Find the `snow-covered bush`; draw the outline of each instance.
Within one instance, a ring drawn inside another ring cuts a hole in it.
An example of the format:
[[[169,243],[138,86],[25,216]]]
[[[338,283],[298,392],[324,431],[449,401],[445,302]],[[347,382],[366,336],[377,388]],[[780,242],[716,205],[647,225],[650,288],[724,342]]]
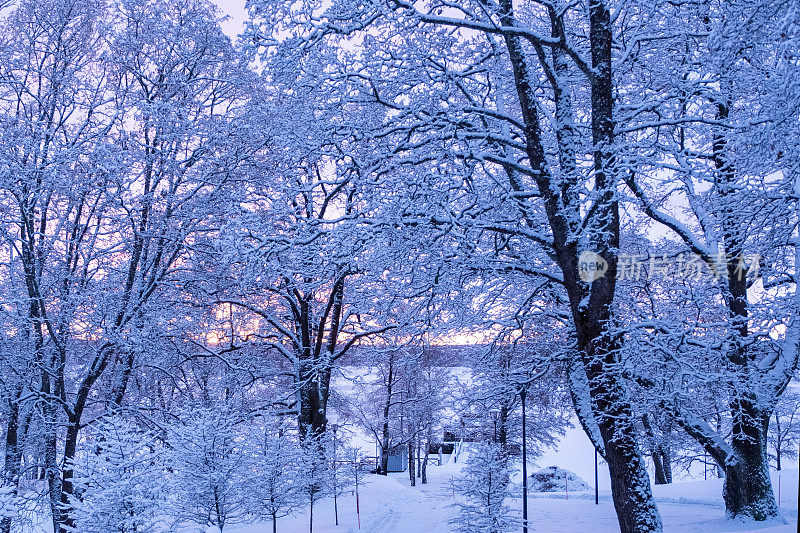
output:
[[[591,487],[581,478],[571,471],[554,466],[549,466],[531,475],[529,487],[532,492],[564,492],[565,490],[574,491],[581,491],[590,490]]]
[[[174,499],[170,502],[171,514],[178,520],[189,521],[202,527],[211,526],[223,531],[226,525],[240,521],[248,512],[248,503],[251,499],[249,483],[253,483],[252,457],[249,452],[247,439],[238,434],[236,418],[225,409],[213,409],[200,408],[187,411],[176,425],[171,428],[169,440],[170,447],[169,464],[175,474],[171,477]]]
[[[329,494],[331,487],[331,478],[325,455],[325,443],[317,439],[308,439],[300,445],[302,452],[299,457],[300,461],[300,474],[298,478],[301,493],[303,497],[303,504],[309,505],[309,515],[310,531],[313,531],[314,511],[315,502]]]
[[[302,450],[299,445],[286,435],[279,432],[273,427],[268,427],[263,435],[254,445],[253,479],[254,485],[252,494],[253,502],[251,507],[255,514],[268,518],[272,522],[273,532],[277,532],[277,519],[289,515],[300,506],[305,505],[302,460]]]
[[[462,476],[455,481],[455,488],[461,497],[461,501],[457,501],[458,514],[453,523],[461,533],[502,533],[517,528],[517,521],[511,511],[504,503],[506,498],[510,496],[509,485],[510,480],[507,459],[498,445],[480,444],[472,453],[465,464]]]
[[[85,452],[76,464],[78,498],[74,501],[76,530],[85,533],[133,532],[142,533],[155,530],[159,504],[163,498],[165,484],[161,448],[152,434],[119,416],[112,416],[102,420],[94,426],[88,438]]]

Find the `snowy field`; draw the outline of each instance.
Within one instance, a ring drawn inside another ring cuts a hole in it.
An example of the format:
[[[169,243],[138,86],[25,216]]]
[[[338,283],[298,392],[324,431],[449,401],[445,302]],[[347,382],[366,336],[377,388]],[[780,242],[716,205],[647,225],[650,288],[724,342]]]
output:
[[[315,505],[314,531],[318,533],[348,533],[360,531],[367,533],[443,533],[457,530],[451,521],[455,515],[452,481],[460,472],[460,463],[429,467],[429,484],[410,487],[407,473],[391,474],[387,477],[368,475],[360,491],[361,526],[359,530],[354,496],[348,494],[338,499],[339,526],[334,526],[334,507],[332,499],[323,499]],[[738,531],[754,531],[776,533],[794,532],[797,518],[797,470],[783,470],[781,478],[781,510],[788,524],[762,524],[733,522],[725,519],[721,495],[722,480],[677,483],[653,488],[664,522],[664,530],[698,533]],[[599,533],[619,531],[609,490],[601,490],[599,506],[594,504],[594,491],[568,494],[529,493],[529,531],[556,533],[592,532]],[[307,514],[301,514],[278,521],[278,533],[300,533],[308,531]],[[231,533],[258,533],[271,531],[271,523],[228,528]],[[509,504],[521,514],[522,504],[520,496]],[[773,479],[777,491],[778,475],[774,474]]]

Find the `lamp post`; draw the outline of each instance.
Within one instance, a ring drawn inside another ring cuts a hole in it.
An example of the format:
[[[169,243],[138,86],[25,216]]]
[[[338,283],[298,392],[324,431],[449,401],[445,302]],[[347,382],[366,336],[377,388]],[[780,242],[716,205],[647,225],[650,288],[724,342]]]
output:
[[[338,424],[332,424],[333,438],[333,470],[332,468],[333,476],[334,504],[335,518],[335,525],[339,526],[338,525],[338,506],[337,497],[336,474],[336,463],[337,459],[336,446],[336,438],[337,434]]]
[[[358,452],[354,450],[353,454],[354,456],[353,462],[354,466],[355,482],[355,489],[356,509],[358,521],[358,526],[359,530],[361,529],[360,514],[359,491],[359,478],[358,476],[360,467],[360,463],[358,455]]]
[[[492,408],[489,412],[491,419],[492,419],[494,428],[493,441],[496,445],[497,441],[497,424],[499,417],[500,411],[496,408]]]
[[[598,452],[595,446],[594,455],[594,470],[595,492],[595,504],[599,506],[599,498],[598,475]]]
[[[707,451],[704,450],[704,456],[703,460],[704,468],[704,480],[707,480]]]
[[[522,408],[522,448],[523,462],[522,466],[523,480],[523,533],[528,533],[527,499],[527,455],[526,432],[526,405],[525,401],[527,392],[525,387],[521,387],[519,392]]]

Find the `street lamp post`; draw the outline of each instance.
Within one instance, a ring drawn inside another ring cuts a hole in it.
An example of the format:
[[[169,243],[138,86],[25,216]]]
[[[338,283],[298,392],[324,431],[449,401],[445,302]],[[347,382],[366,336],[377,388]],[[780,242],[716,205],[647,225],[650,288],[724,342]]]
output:
[[[525,387],[521,387],[519,392],[522,408],[522,448],[523,462],[522,466],[523,480],[523,533],[528,533],[527,497],[527,455],[526,432],[526,405],[525,401],[527,392]]]
[[[595,460],[594,465],[594,470],[595,492],[595,504],[599,506],[599,498],[598,475],[598,452],[595,446],[594,455]]]
[[[704,468],[704,480],[707,480],[707,458],[708,456],[707,451],[704,450],[704,456],[703,460]]]
[[[333,470],[332,468],[333,476],[334,504],[335,518],[335,525],[339,526],[338,525],[338,506],[337,497],[336,474],[336,462],[337,458],[336,447],[336,440],[338,425],[336,424],[332,424],[333,438]]]
[[[500,412],[498,408],[492,408],[489,412],[491,419],[492,419],[494,428],[493,441],[496,445],[497,441],[497,424]]]

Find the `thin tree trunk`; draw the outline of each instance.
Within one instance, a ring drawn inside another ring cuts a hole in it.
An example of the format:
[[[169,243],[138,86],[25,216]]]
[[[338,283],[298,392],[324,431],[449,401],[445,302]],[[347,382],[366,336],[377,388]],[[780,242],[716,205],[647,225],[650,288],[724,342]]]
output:
[[[429,458],[430,446],[429,441],[426,445],[426,449],[424,457],[420,469],[421,480],[421,484],[427,484],[427,467]]]
[[[673,482],[672,468],[671,463],[671,452],[669,448],[665,446],[661,446],[661,452],[662,466],[664,471],[664,475],[667,485]]]
[[[421,477],[421,470],[422,454],[421,445],[422,439],[417,437],[416,442],[416,454],[417,468],[416,473],[417,477]]]
[[[18,488],[21,457],[19,437],[20,429],[19,425],[20,411],[20,406],[18,400],[23,392],[19,388],[8,402],[7,409],[7,415],[4,464],[2,476],[2,482],[4,486],[10,486],[14,488],[13,494],[16,495]],[[0,533],[10,533],[12,520],[12,517],[5,517],[0,523]]]
[[[387,475],[388,471],[389,439],[389,418],[392,399],[393,371],[394,354],[392,351],[389,356],[388,367],[386,395],[383,413],[382,442],[381,448],[380,469],[379,475]]]
[[[411,438],[408,443],[408,453],[409,473],[410,483],[412,487],[416,485],[415,464],[414,449],[415,447],[413,438]]]
[[[642,415],[642,422],[648,444],[651,457],[654,465],[655,481],[655,485],[660,485],[667,484],[665,469],[663,463],[661,446],[656,443],[656,438],[649,420],[649,415],[646,413]]]

